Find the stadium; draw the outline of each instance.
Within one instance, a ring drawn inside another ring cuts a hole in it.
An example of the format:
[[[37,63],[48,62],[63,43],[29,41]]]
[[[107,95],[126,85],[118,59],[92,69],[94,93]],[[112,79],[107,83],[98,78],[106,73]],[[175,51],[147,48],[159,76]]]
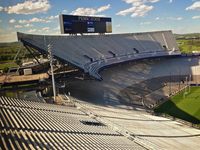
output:
[[[42,35],[30,34],[18,32],[17,35],[18,39],[30,52],[34,49],[42,55],[48,55],[50,52],[50,62],[57,61],[71,68],[67,73],[54,74],[54,70],[51,68],[49,81],[53,84],[54,97],[53,102],[45,101],[41,95],[40,100],[33,99],[25,99],[6,97],[2,96],[0,99],[0,122],[1,126],[0,137],[0,144],[2,149],[184,149],[199,149],[200,133],[198,127],[199,123],[199,119],[180,109],[179,111],[191,119],[187,120],[181,118],[177,119],[173,116],[154,112],[153,110],[171,99],[171,97],[183,91],[190,93],[191,86],[197,86],[200,80],[199,55],[182,55],[171,30],[121,34],[110,34],[110,23],[103,24],[100,19],[101,25],[95,25],[94,30],[90,22],[88,31],[78,31],[66,30],[71,35]],[[65,33],[65,27],[62,19],[61,24],[61,32]],[[97,34],[82,34],[86,32],[95,32],[95,28],[98,28]],[[92,20],[90,16],[88,19],[82,17],[81,20]],[[195,112],[198,116],[199,108]],[[59,18],[64,19],[63,14]],[[50,64],[55,68],[56,64]],[[42,84],[40,78],[39,84]],[[82,33],[79,35],[74,33]],[[53,56],[55,60],[51,60]],[[98,20],[97,17],[93,20]]]

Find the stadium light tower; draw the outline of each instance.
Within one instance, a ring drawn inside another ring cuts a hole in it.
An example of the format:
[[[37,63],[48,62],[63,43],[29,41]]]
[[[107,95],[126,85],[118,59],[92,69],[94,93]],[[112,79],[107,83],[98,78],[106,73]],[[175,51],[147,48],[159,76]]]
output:
[[[50,44],[48,44],[48,48],[49,58],[51,70],[52,78],[53,94],[54,94],[54,103],[56,100],[56,93],[55,82],[54,78],[53,65],[53,60],[52,49],[52,45]]]

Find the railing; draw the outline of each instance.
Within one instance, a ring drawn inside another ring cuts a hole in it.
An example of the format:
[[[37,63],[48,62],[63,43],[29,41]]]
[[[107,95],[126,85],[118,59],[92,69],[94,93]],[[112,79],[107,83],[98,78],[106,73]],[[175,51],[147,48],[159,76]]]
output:
[[[100,70],[101,69],[104,67],[111,65],[128,61],[140,59],[154,57],[166,56],[175,55],[180,55],[180,53],[173,52],[173,54],[170,50],[169,52],[163,51],[155,51],[153,52],[146,52],[137,54],[135,53],[129,53],[125,55],[119,55],[116,57],[110,57],[103,59],[96,60],[92,62],[88,63],[84,65],[84,71],[88,73],[96,78],[101,80],[102,79],[100,75],[98,73]]]
[[[152,112],[152,115],[158,116],[170,119],[171,120],[176,121],[185,125],[198,129],[200,129],[200,125],[199,124],[195,124],[181,119],[177,118],[173,116],[168,115],[164,113],[156,113]]]
[[[160,149],[160,147],[151,142],[146,139],[140,137],[136,135],[131,131],[130,131],[122,126],[116,123],[111,121],[108,119],[102,117],[97,113],[94,112],[91,108],[90,104],[82,103],[82,101],[71,96],[67,96],[65,93],[66,98],[75,104],[76,107],[80,110],[86,114],[99,122],[104,124],[110,128],[112,130],[119,133],[124,136],[131,141],[133,141],[138,144],[143,146],[146,149]]]

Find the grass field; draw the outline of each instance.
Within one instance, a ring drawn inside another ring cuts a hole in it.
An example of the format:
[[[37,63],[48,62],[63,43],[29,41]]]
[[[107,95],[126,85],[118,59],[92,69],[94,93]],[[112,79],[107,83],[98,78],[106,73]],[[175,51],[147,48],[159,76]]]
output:
[[[17,59],[21,61],[21,60],[29,58],[32,58],[32,55],[28,52],[27,52],[25,48],[21,43],[17,42],[12,42],[14,43],[0,43],[0,70],[6,69],[10,67],[15,67],[19,66],[15,63],[17,62],[13,62],[14,58],[16,55],[18,51],[19,49],[20,51],[20,52],[17,58]],[[38,56],[39,55],[37,51],[33,51],[33,54],[34,52],[35,56]],[[20,64],[19,62],[18,64]]]
[[[177,42],[179,46],[180,51],[183,53],[192,53],[192,51],[199,51],[200,53],[200,39],[196,40],[198,39],[194,40],[177,40]]]
[[[174,117],[182,119],[200,125],[200,87],[191,87],[191,92],[185,95],[185,98],[184,95],[184,91],[172,97],[171,100],[167,101],[155,109],[154,111],[158,113],[164,113]]]
[[[11,62],[7,63],[0,63],[0,70],[5,68],[8,67],[8,68],[13,67],[17,67],[19,66],[15,63]]]

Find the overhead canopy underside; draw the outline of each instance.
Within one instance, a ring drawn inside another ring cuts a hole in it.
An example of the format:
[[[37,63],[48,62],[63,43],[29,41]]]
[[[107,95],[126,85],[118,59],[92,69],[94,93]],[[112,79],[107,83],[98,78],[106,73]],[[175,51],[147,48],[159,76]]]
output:
[[[120,34],[98,35],[92,35],[74,36],[52,35],[36,35],[20,33],[17,33],[18,39],[20,41],[24,44],[35,48],[40,51],[47,52],[47,48],[50,43],[52,48],[53,55],[65,61],[74,65],[79,68],[83,69],[85,73],[89,73],[89,74],[97,79],[101,79],[101,77],[98,73],[101,68],[118,63],[144,58],[165,56],[176,55],[180,55],[179,49],[175,39],[171,31],[159,31],[155,32],[136,33],[124,34]]]

